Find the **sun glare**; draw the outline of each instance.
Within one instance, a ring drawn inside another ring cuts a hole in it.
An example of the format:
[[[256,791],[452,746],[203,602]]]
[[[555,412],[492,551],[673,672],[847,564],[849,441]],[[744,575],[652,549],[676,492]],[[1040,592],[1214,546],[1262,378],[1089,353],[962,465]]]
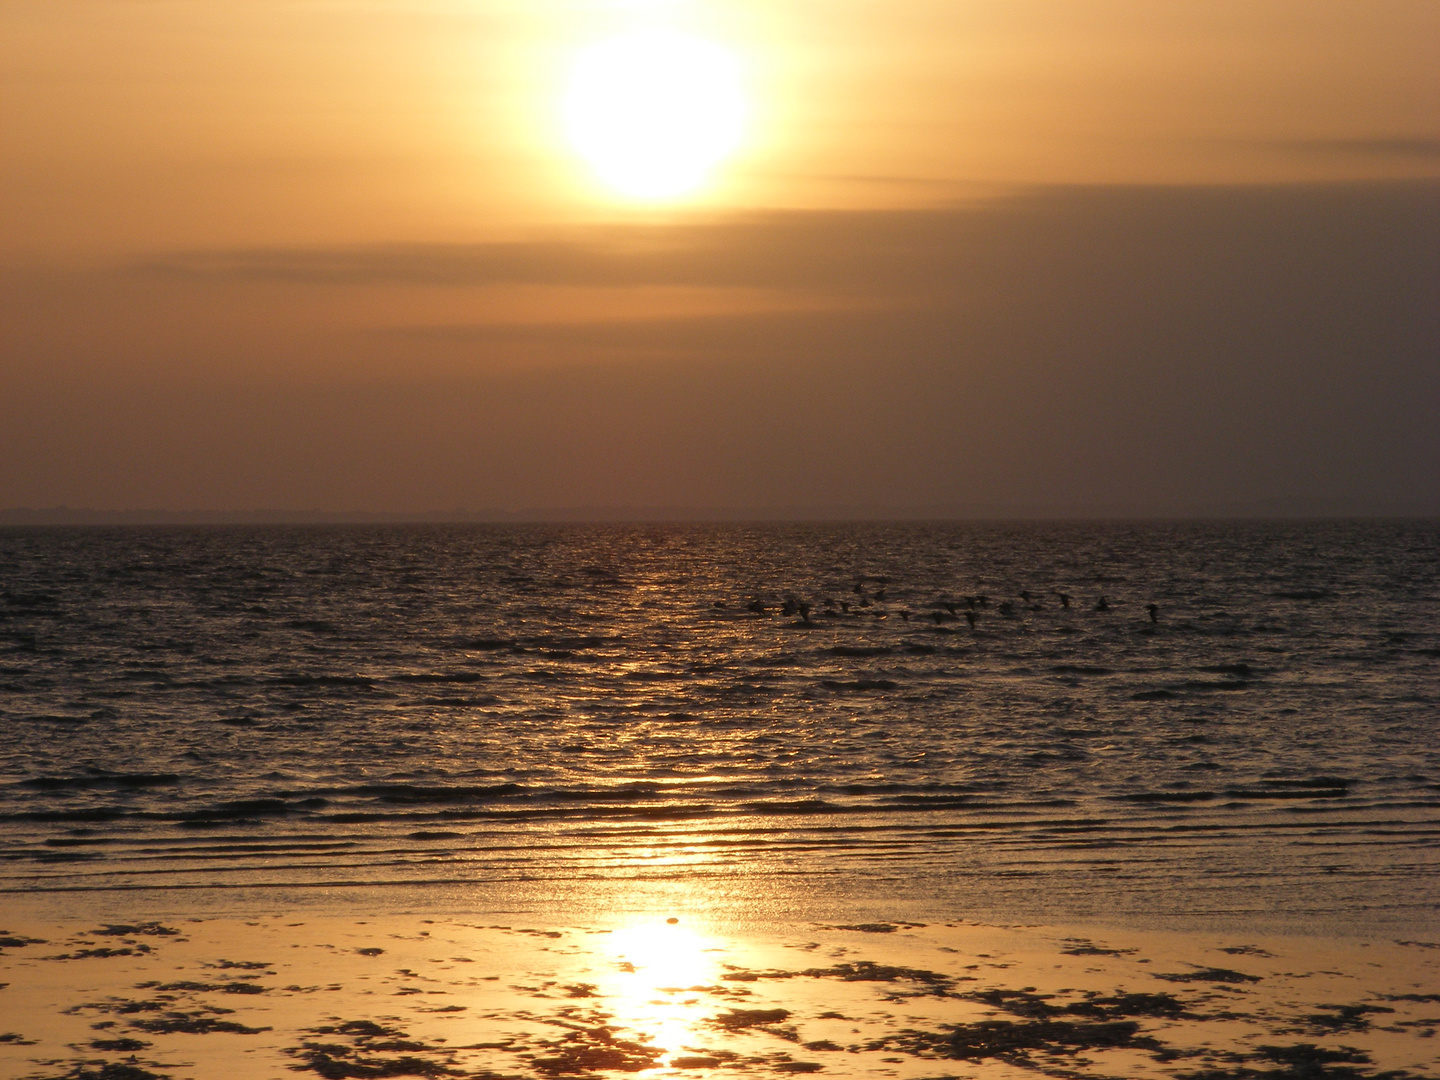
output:
[[[564,101],[564,118],[570,141],[604,183],[626,195],[644,199],[661,199],[689,192],[704,182],[713,167],[734,150],[742,137],[746,112],[738,62],[732,54],[717,44],[668,30],[644,29],[607,39],[584,49],[577,60]]]
[[[609,950],[618,969],[607,977],[604,988],[617,1023],[641,1033],[646,1041],[670,1057],[694,1049],[701,1039],[697,1036],[699,991],[703,985],[716,982],[719,965],[712,940],[682,926],[654,921],[619,929],[609,939]]]

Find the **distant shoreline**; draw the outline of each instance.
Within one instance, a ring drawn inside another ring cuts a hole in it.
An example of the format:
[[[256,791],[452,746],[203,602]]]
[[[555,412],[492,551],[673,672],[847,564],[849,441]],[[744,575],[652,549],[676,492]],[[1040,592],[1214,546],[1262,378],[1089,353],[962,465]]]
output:
[[[517,510],[465,510],[406,512],[299,510],[203,511],[140,510],[100,510],[68,507],[0,509],[0,527],[111,526],[188,526],[532,524],[657,524],[950,523],[1046,523],[1282,521],[1440,521],[1440,508],[1390,508],[1371,512],[1351,507],[1295,507],[1227,507],[1187,512],[1098,511],[1094,512],[1031,512],[914,510],[870,511],[840,508],[813,508],[791,512],[751,508],[627,507],[566,507]]]

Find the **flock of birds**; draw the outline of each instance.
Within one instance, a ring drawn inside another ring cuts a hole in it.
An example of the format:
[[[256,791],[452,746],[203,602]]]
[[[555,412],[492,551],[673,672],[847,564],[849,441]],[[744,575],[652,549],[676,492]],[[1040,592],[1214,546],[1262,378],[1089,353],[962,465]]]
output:
[[[773,610],[786,617],[799,616],[804,623],[812,624],[812,617],[855,617],[885,601],[887,579],[879,579],[879,587],[872,593],[868,591],[865,579],[858,579],[852,587],[856,600],[824,598],[818,613],[813,604],[787,593],[779,604],[770,604],[757,595],[744,605],[744,609],[757,615],[767,615]],[[985,594],[966,595],[960,600],[939,600],[929,611],[918,614],[904,607],[895,611],[903,621],[910,622],[914,618],[928,618],[937,625],[964,619],[972,628],[976,626],[983,611],[991,607],[991,598]],[[1018,602],[1026,611],[1037,612],[1045,608],[1043,596],[1021,589],[1014,599],[1003,599],[996,604],[995,611],[1003,617],[1014,617]],[[1071,609],[1074,598],[1069,593],[1053,590],[1043,595],[1057,597],[1062,609]],[[1094,612],[1109,612],[1112,604],[1103,593],[1093,605]],[[1160,607],[1153,602],[1144,605],[1151,623],[1159,623]],[[868,613],[877,618],[888,618],[887,609],[876,609]],[[725,609],[729,605],[724,601],[715,601],[716,609]]]

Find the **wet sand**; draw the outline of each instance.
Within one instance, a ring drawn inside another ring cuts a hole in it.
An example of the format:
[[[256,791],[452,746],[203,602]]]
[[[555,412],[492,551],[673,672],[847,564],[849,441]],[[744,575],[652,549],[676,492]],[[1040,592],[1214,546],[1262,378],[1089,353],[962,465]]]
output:
[[[264,918],[187,918],[117,924],[8,919],[0,936],[0,1077],[45,1080],[276,1080],[283,1077],[697,1077],[818,1073],[840,1077],[1172,1077],[1182,1080],[1434,1077],[1440,1070],[1440,941],[1387,937],[1374,940],[1099,928],[904,923],[744,925],[662,915],[580,926],[476,918],[399,915],[368,919],[307,912]]]

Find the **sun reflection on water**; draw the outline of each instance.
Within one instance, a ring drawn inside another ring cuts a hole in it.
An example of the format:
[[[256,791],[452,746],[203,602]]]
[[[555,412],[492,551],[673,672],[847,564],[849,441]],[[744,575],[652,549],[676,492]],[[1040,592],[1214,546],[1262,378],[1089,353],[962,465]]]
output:
[[[663,1061],[695,1049],[704,1041],[699,1029],[701,989],[715,983],[719,972],[719,943],[673,920],[655,920],[624,927],[609,936],[605,947],[615,966],[601,987],[617,1026],[634,1031],[663,1053]]]

